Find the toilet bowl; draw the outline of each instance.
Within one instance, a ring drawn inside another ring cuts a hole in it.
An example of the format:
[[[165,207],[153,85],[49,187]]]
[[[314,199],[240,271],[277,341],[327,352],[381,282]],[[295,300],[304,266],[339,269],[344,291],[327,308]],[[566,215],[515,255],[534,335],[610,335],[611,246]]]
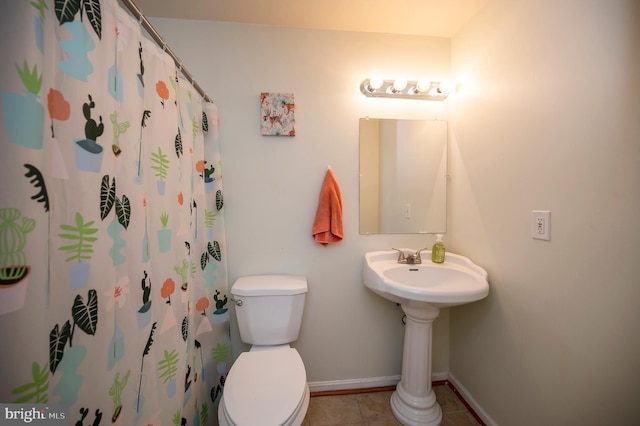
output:
[[[267,350],[252,350],[241,354],[234,364],[225,381],[224,393],[219,407],[219,425],[254,426],[279,426],[286,425],[299,426],[303,421],[307,411],[310,397],[304,365],[300,356],[296,350],[286,345],[282,348],[271,348]]]
[[[235,309],[241,340],[252,345],[250,350],[239,355],[227,375],[218,411],[219,424],[225,426],[298,426],[302,424],[308,408],[310,396],[304,364],[297,350],[288,344],[298,339],[300,329],[305,297],[307,290],[306,277],[287,275],[257,275],[238,278],[231,289],[232,299],[237,304]]]

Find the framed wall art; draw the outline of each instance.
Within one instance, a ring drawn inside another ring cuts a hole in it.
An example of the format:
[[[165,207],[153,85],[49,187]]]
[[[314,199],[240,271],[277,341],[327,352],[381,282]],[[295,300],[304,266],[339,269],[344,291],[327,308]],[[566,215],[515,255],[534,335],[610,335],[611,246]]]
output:
[[[263,92],[261,95],[261,103],[260,107],[261,115],[261,135],[268,136],[295,136],[295,102],[293,93],[275,93]]]

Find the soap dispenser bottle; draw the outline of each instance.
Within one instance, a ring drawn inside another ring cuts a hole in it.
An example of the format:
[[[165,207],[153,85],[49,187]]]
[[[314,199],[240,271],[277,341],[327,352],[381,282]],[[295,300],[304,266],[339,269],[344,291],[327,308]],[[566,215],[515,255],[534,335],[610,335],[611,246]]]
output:
[[[440,264],[444,262],[445,258],[445,247],[442,240],[443,236],[442,234],[437,234],[436,241],[432,248],[432,262]]]

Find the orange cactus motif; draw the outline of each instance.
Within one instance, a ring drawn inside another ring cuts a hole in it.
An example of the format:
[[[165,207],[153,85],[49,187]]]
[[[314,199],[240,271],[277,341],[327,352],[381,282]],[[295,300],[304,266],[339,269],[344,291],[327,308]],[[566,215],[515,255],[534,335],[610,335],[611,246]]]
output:
[[[52,120],[51,127],[52,137],[54,137],[54,131],[53,120],[66,121],[70,116],[70,104],[66,100],[61,92],[51,87],[47,96],[47,101],[48,111],[50,116]]]
[[[204,160],[200,160],[196,162],[195,169],[200,173],[204,172],[205,166],[205,162]]]
[[[179,192],[177,198],[178,198],[178,202],[181,207],[184,203],[184,197],[182,192]]]
[[[171,278],[167,278],[164,282],[161,289],[161,294],[162,298],[166,298],[167,299],[166,303],[171,305],[170,299],[170,295],[174,293],[175,289],[175,281]]]
[[[169,91],[164,81],[160,80],[156,83],[156,91],[158,95],[162,98],[161,103],[164,108],[164,101],[168,99],[169,97]]]
[[[196,304],[196,308],[198,311],[202,311],[202,315],[206,317],[206,309],[209,307],[210,303],[208,299],[208,298],[203,296],[198,300]]]

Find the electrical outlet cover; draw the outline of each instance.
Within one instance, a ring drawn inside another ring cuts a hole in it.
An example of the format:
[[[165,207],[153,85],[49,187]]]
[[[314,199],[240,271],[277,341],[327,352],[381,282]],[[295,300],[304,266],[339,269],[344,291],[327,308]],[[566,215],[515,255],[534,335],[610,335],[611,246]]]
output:
[[[537,239],[546,240],[550,240],[550,225],[551,227],[550,218],[550,211],[533,210],[531,220],[531,234],[532,238]]]

